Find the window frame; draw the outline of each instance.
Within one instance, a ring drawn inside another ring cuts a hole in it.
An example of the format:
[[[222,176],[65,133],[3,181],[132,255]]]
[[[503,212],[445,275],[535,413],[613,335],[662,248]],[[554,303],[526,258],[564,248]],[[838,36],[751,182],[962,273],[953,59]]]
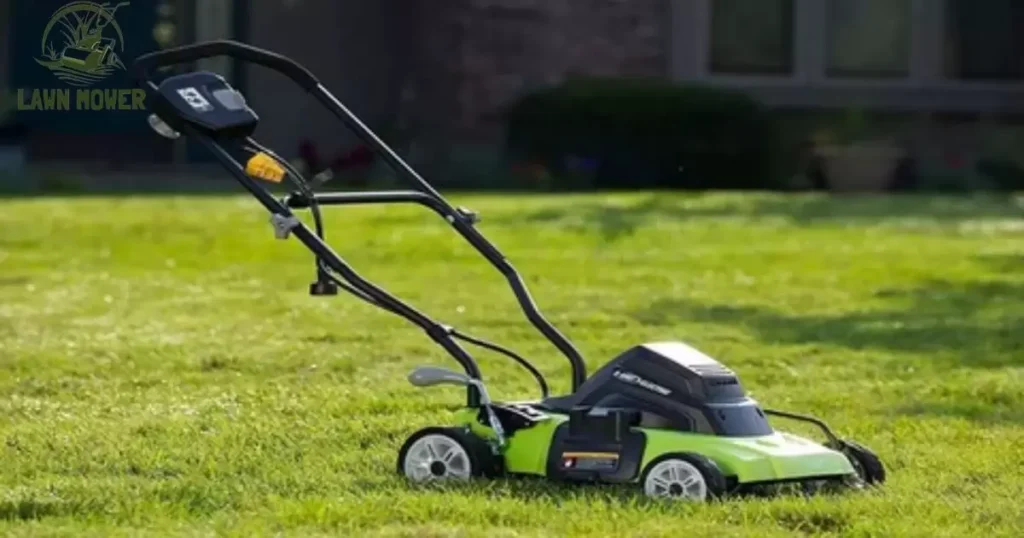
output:
[[[893,112],[933,111],[937,110],[971,113],[1024,113],[1024,81],[962,80],[947,77],[945,66],[946,24],[947,2],[931,0],[911,0],[912,19],[909,76],[898,78],[850,77],[840,78],[827,76],[826,39],[827,5],[820,0],[794,0],[794,71],[787,75],[760,75],[716,73],[710,70],[710,30],[711,0],[671,0],[672,11],[669,20],[670,69],[672,78],[684,82],[693,82],[748,91],[768,105],[790,107],[844,108],[854,106]]]

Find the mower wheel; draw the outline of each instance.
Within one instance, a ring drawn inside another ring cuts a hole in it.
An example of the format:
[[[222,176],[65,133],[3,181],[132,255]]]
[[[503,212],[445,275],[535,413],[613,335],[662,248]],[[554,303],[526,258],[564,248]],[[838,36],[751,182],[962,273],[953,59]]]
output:
[[[477,477],[495,475],[499,469],[499,458],[493,454],[487,442],[463,429],[431,427],[419,431],[410,436],[403,445],[398,455],[397,466],[398,473],[415,482],[467,480]]]
[[[874,452],[860,444],[850,441],[840,441],[840,451],[844,453],[853,465],[858,475],[865,485],[871,486],[884,484],[886,478],[886,471],[884,466],[880,459]]]
[[[722,496],[726,490],[726,479],[717,464],[707,457],[690,453],[674,453],[661,456],[650,463],[641,476],[640,483],[646,496],[656,498],[697,502],[703,502]]]

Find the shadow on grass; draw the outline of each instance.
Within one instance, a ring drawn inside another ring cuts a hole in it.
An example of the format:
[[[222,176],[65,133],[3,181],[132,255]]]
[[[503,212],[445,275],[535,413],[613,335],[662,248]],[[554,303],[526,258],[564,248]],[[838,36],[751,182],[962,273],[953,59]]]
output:
[[[706,305],[679,299],[662,300],[632,315],[640,322],[655,325],[671,325],[683,320],[742,326],[752,331],[764,342],[787,344],[819,343],[837,345],[853,349],[879,349],[892,352],[935,353],[939,357],[958,356],[957,366],[993,368],[1024,364],[1024,282],[998,281],[963,283],[937,281],[914,289],[881,291],[876,295],[892,301],[890,308],[845,313],[805,315],[784,313],[761,307],[722,305]]]
[[[0,521],[39,521],[49,518],[72,517],[80,517],[102,513],[103,507],[99,501],[94,505],[89,505],[65,501],[55,497],[43,498],[36,497],[22,498],[13,495],[10,499],[0,500]]]
[[[185,196],[189,197],[210,196],[221,196],[246,193],[231,176],[196,179],[192,178],[179,180],[154,180],[150,182],[143,180],[134,180],[124,183],[113,180],[94,185],[81,185],[73,182],[51,187],[16,190],[4,190],[0,183],[0,202],[6,199],[15,200],[24,200],[52,198],[143,198]]]
[[[30,283],[32,281],[27,277],[14,276],[16,277],[0,277],[0,288],[9,287],[19,287],[24,286]],[[5,245],[7,242],[0,240],[0,245]]]
[[[861,226],[893,223],[897,221],[918,221],[933,225],[955,225],[978,219],[1003,219],[1024,218],[1024,198],[997,195],[970,197],[958,196],[925,196],[907,195],[899,196],[757,195],[746,197],[719,197],[703,195],[679,195],[665,193],[651,195],[631,205],[603,202],[579,202],[553,208],[548,208],[521,215],[505,217],[497,220],[556,224],[577,231],[597,231],[607,240],[612,241],[632,234],[639,228],[661,221],[677,221],[708,218],[780,219],[793,224],[810,226],[825,223]]]
[[[1024,411],[1018,407],[1006,405],[994,406],[987,403],[956,401],[929,401],[925,402],[915,402],[904,406],[896,411],[900,414],[915,417],[935,417],[958,418],[984,425],[1024,425]]]
[[[985,255],[976,257],[976,260],[987,267],[994,272],[1006,274],[1024,274],[1024,254],[1015,255]]]
[[[406,487],[438,492],[457,491],[508,498],[532,503],[537,502],[561,505],[568,501],[604,502],[619,507],[647,508],[677,514],[702,510],[699,503],[682,503],[647,497],[639,483],[568,482],[535,476],[519,475],[509,475],[489,480],[460,483],[443,483],[411,484],[400,480]],[[780,484],[775,487],[765,487],[757,491],[729,490],[720,500],[727,502],[750,499],[833,497],[850,494],[854,491],[842,485],[811,491],[806,490],[795,484]],[[381,487],[380,483],[365,483],[365,490]],[[799,518],[793,525],[813,523]],[[820,526],[830,526],[827,521]]]

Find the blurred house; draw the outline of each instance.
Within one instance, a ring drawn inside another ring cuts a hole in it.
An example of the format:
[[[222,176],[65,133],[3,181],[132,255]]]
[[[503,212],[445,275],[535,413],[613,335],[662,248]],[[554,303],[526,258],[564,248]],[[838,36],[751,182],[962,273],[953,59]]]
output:
[[[796,110],[861,110],[904,118],[915,134],[900,140],[918,154],[948,148],[969,153],[984,143],[992,127],[1012,123],[1024,106],[1024,2],[1006,0],[376,0],[162,0],[152,4],[173,22],[173,43],[232,36],[291,56],[308,66],[372,126],[405,142],[423,141],[432,156],[463,144],[492,144],[501,138],[501,107],[521,93],[575,75],[638,75],[741,89],[774,107]],[[336,137],[344,131],[283,78],[257,69],[243,70],[226,60],[206,63],[234,79],[264,117],[259,138],[294,154],[304,139],[327,152],[355,141]],[[7,80],[4,59],[16,53],[0,39],[0,84]],[[0,27],[11,28],[9,0],[0,0]]]

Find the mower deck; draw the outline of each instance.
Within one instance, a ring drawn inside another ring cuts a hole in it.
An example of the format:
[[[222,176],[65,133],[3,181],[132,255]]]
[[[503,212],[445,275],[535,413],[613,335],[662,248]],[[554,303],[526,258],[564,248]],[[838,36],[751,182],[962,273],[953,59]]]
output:
[[[642,471],[658,458],[675,453],[694,453],[706,456],[716,463],[732,487],[750,486],[751,491],[759,486],[796,482],[839,481],[858,475],[846,455],[804,438],[781,432],[755,437],[725,437],[650,428],[630,428],[617,438],[593,431],[570,432],[570,417],[564,414],[543,412],[535,403],[520,403],[513,406],[530,408],[544,416],[533,424],[510,433],[504,455],[503,472],[514,475],[532,475],[581,482],[625,483],[636,481]],[[495,432],[481,420],[479,410],[464,409],[456,414],[456,425],[469,428],[473,434],[483,440],[494,441]]]

